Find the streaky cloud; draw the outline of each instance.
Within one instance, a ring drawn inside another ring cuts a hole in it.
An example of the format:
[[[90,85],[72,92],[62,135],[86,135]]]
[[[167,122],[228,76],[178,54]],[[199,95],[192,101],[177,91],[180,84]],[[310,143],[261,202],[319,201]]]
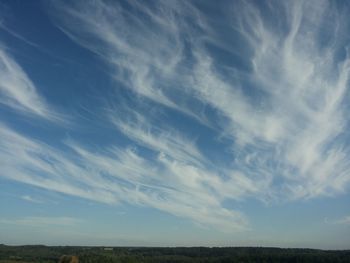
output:
[[[350,216],[347,216],[343,218],[335,221],[336,224],[350,225]]]
[[[344,191],[350,179],[348,152],[348,147],[337,138],[344,134],[347,123],[343,100],[346,96],[349,73],[349,59],[347,53],[339,58],[342,47],[342,33],[347,29],[342,23],[342,15],[333,2],[323,1],[317,4],[305,1],[283,2],[271,1],[266,7],[272,18],[261,15],[261,10],[251,2],[237,2],[225,12],[221,10],[227,22],[226,29],[239,37],[244,44],[234,50],[229,46],[233,40],[226,36],[218,35],[216,26],[194,4],[180,1],[172,4],[153,2],[149,5],[134,1],[127,2],[128,11],[123,5],[107,1],[83,3],[77,2],[73,5],[56,3],[58,26],[76,42],[97,54],[111,65],[112,76],[142,97],[184,113],[196,119],[204,119],[219,135],[231,139],[237,169],[249,180],[261,177],[271,182],[270,197],[296,199],[336,194]],[[207,47],[207,43],[232,53],[246,55],[239,58],[251,67],[245,71],[227,65],[225,69],[234,74],[224,74],[219,58]],[[152,138],[144,132],[140,133],[140,125],[130,127],[126,122],[113,120],[119,128],[135,141],[150,146]],[[196,103],[216,112],[216,118],[203,117],[202,111],[192,107]],[[323,34],[330,34],[332,41],[322,40]],[[144,20],[135,15],[134,11],[144,14]],[[254,93],[261,94],[259,98],[253,98]]]
[[[68,154],[54,149],[47,145],[31,139],[16,132],[4,125],[0,125],[0,153],[2,169],[0,175],[6,178],[46,189],[113,205],[121,202],[139,206],[152,207],[182,217],[191,219],[195,222],[227,231],[240,231],[248,228],[248,222],[244,215],[237,211],[228,210],[222,206],[219,199],[202,183],[201,172],[197,168],[190,165],[177,163],[163,155],[157,156],[152,160],[145,159],[132,149],[121,149],[112,146],[101,153],[92,152],[71,141],[65,141]],[[193,183],[188,185],[189,177],[194,177]],[[187,176],[183,177],[185,171]]]
[[[324,1],[269,1],[264,10],[271,16],[263,15],[260,6],[250,1],[239,1],[227,4],[227,8],[219,10],[224,23],[224,29],[206,16],[199,3],[182,1],[170,2],[150,1],[146,3],[137,0],[124,2],[102,1],[53,1],[49,11],[58,28],[79,45],[89,50],[109,66],[108,74],[114,79],[116,90],[125,89],[133,95],[121,106],[108,108],[101,120],[106,120],[123,136],[129,140],[130,146],[111,145],[102,150],[96,151],[72,139],[63,142],[64,152],[13,130],[4,124],[0,125],[0,161],[3,168],[0,175],[10,179],[59,192],[113,205],[122,202],[134,205],[150,207],[224,231],[237,231],[250,229],[249,221],[242,212],[224,207],[227,201],[237,202],[251,198],[266,202],[280,202],[337,195],[347,191],[350,180],[349,138],[347,131],[349,110],[344,103],[348,96],[350,61],[343,35],[349,26],[341,22],[343,15],[334,2]],[[1,104],[48,119],[54,119],[55,114],[38,94],[34,85],[21,68],[5,51],[0,49]],[[213,135],[211,148],[204,143],[200,145],[187,128],[180,129],[170,119],[175,114]],[[230,63],[225,64],[222,56],[215,53],[214,48],[235,56]],[[140,109],[151,105],[162,111],[162,117]],[[224,160],[220,163],[211,159],[205,147]],[[121,93],[112,99],[117,104],[123,100]]]
[[[18,63],[16,62],[4,47],[0,44],[0,104],[4,105],[15,111],[29,115],[39,117],[57,123],[69,123],[68,118],[52,108],[38,92],[34,84]]]
[[[44,202],[40,199],[33,197],[29,195],[22,195],[21,198],[22,199],[29,202],[36,203],[40,204]]]
[[[83,220],[71,217],[33,217],[35,216],[31,217],[30,216],[26,217],[13,219],[14,218],[10,219],[0,218],[0,222],[3,224],[11,224],[21,226],[40,227],[40,228],[48,226],[52,227],[53,226],[64,226],[66,227],[76,225],[82,222],[83,222]]]
[[[344,216],[344,217],[337,219],[331,220],[327,220],[329,219],[325,218],[325,222],[329,224],[338,225],[350,225],[350,216]]]

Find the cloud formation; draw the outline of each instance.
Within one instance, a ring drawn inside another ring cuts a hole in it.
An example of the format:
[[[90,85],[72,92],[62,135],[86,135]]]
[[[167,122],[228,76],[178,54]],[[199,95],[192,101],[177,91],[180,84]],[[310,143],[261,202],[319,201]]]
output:
[[[250,2],[235,3],[229,11],[219,10],[222,17],[226,16],[224,31],[195,6],[187,2],[166,3],[152,2],[149,6],[133,0],[123,4],[100,1],[81,5],[78,1],[73,5],[57,5],[61,29],[75,41],[98,55],[111,65],[114,78],[140,96],[176,110],[197,120],[202,120],[221,135],[232,140],[232,156],[238,169],[248,179],[257,176],[274,181],[270,177],[283,178],[283,183],[275,188],[276,195],[287,194],[289,198],[306,198],[343,192],[350,179],[348,153],[348,148],[340,138],[346,136],[345,129],[347,123],[345,102],[349,73],[349,58],[342,34],[347,27],[342,22],[343,15],[336,5],[327,1],[316,4],[311,1],[300,1],[280,3],[272,1],[267,6],[267,13],[271,14],[271,18],[263,16],[259,7]],[[242,70],[242,65],[222,65],[222,58],[211,49],[218,49],[230,55],[236,54],[238,61],[249,66],[247,70]],[[149,144],[136,127],[130,127],[121,121],[117,121],[118,127],[136,141]],[[215,118],[203,117],[203,109],[214,112]],[[234,42],[234,37],[240,38],[239,46]]]
[[[20,199],[22,199],[29,202],[36,203],[43,203],[43,201],[39,199],[33,197],[29,195],[24,195],[20,197],[22,198]]]
[[[220,23],[208,17],[198,3],[185,1],[159,2],[155,1],[143,2],[135,1],[53,1],[50,12],[57,26],[76,43],[92,52],[109,66],[108,75],[113,78],[117,95],[112,98],[100,119],[106,122],[128,142],[126,147],[111,143],[107,148],[95,150],[72,139],[62,142],[61,150],[19,133],[5,124],[0,125],[0,149],[1,176],[32,185],[109,204],[125,203],[155,208],[203,225],[226,231],[249,230],[249,221],[242,212],[227,208],[225,204],[253,198],[266,202],[293,200],[335,195],[346,192],[350,179],[347,107],[350,61],[343,34],[349,26],[342,22],[343,15],[335,3],[326,1],[272,1],[267,3],[264,11],[251,1],[227,2],[225,8],[215,7],[212,13],[221,17]],[[4,51],[0,50],[1,103],[50,119],[53,113],[37,93],[34,85],[15,61]]]
[[[189,218],[198,223],[219,228],[223,227],[227,230],[241,230],[247,227],[246,218],[239,212],[226,209],[220,205],[220,199],[205,184],[204,174],[208,171],[201,171],[196,167],[177,162],[163,155],[155,156],[154,162],[158,162],[158,165],[153,165],[150,160],[145,159],[132,149],[121,149],[115,148],[105,149],[103,153],[92,152],[71,141],[67,141],[65,153],[52,148],[45,144],[38,142],[19,134],[8,127],[0,125],[0,144],[1,148],[0,155],[2,169],[0,175],[10,179],[51,190],[113,205],[122,202],[134,205],[152,207],[182,217]],[[225,185],[218,178],[215,183]],[[208,180],[214,175],[207,174]],[[193,180],[189,186],[189,180]]]
[[[337,224],[339,224],[350,225],[350,216],[347,216],[343,218],[336,221],[334,222]]]
[[[38,92],[34,84],[18,63],[10,56],[5,48],[0,44],[0,104],[7,106],[16,111],[56,122],[63,122],[64,116],[60,114],[48,106],[47,102],[45,100]]]
[[[82,222],[82,220],[76,218],[68,217],[23,217],[25,218],[13,219],[0,219],[1,224],[11,224],[25,226],[37,227],[56,226],[72,226],[78,224]]]

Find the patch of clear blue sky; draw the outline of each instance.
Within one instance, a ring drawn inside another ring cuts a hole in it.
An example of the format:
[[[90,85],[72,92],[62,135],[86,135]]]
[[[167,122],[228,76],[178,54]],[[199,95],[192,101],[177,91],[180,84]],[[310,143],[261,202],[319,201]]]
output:
[[[77,142],[92,153],[103,152],[111,146],[123,149],[130,147],[152,164],[157,162],[157,150],[145,147],[115,128],[105,116],[106,110],[118,109],[119,105],[126,104],[130,109],[154,110],[157,124],[151,128],[172,127],[195,142],[203,155],[213,162],[204,167],[210,171],[215,170],[220,176],[225,177],[228,169],[239,169],[243,172],[259,173],[259,162],[254,163],[254,168],[242,167],[234,161],[238,151],[270,155],[271,146],[265,147],[264,143],[243,148],[237,147],[235,133],[228,134],[237,127],[231,127],[222,134],[220,130],[227,119],[222,112],[189,95],[187,103],[199,108],[215,127],[210,127],[175,109],[150,101],[131,91],[120,82],[113,80],[115,69],[102,58],[70,38],[59,28],[60,24],[53,15],[54,9],[45,1],[2,1],[0,5],[0,47],[6,51],[23,70],[34,84],[37,91],[51,107],[65,115],[69,121],[69,125],[58,125],[32,115],[25,115],[6,105],[0,105],[0,121],[18,133],[53,148],[69,159],[74,153],[65,143],[70,140]],[[293,200],[280,198],[284,194],[276,193],[278,200],[261,197],[265,193],[255,193],[237,198],[224,198],[218,208],[238,211],[246,216],[249,226],[245,231],[232,232],[210,224],[212,218],[198,222],[190,215],[179,215],[166,209],[157,209],[155,205],[139,204],[123,197],[116,203],[108,204],[26,184],[0,173],[0,243],[11,244],[90,245],[157,245],[194,246],[198,245],[221,246],[271,246],[329,248],[349,248],[350,224],[338,224],[339,220],[350,215],[349,186],[339,193],[317,197]],[[218,4],[213,1],[193,1],[194,5],[216,30],[214,35],[219,41],[210,40],[204,45],[208,55],[214,58],[213,66],[225,83],[236,84],[251,104],[270,103],[264,92],[250,75],[253,68],[251,58],[254,52],[242,35],[237,33],[221,16],[227,16],[228,11],[245,7],[243,3],[222,2]],[[267,2],[248,2],[261,12],[261,16],[273,25],[276,16]],[[66,218],[81,220],[69,225],[50,223],[50,218]],[[40,226],[31,224],[22,219],[47,218],[48,224]],[[279,24],[274,29],[287,36],[287,25]],[[274,173],[275,178],[271,187],[285,183],[286,178],[281,179]],[[278,160],[273,159],[269,167],[265,167],[264,173],[278,166]],[[340,134],[344,148],[348,147],[348,135]],[[119,3],[127,11],[135,12],[125,1]],[[188,64],[195,63],[189,48]],[[333,55],[344,59],[337,50]],[[157,187],[168,183],[156,181]],[[344,47],[348,45],[348,40],[343,37]],[[105,1],[106,5],[113,5],[113,1]],[[182,103],[184,98],[176,98],[177,102]],[[95,167],[88,167],[85,171],[92,171]],[[44,180],[45,173],[38,171]],[[140,32],[127,32],[132,35]],[[226,47],[238,50],[233,52]],[[340,7],[344,3],[336,2]],[[54,6],[60,5],[58,0]],[[277,189],[282,192],[286,189]]]

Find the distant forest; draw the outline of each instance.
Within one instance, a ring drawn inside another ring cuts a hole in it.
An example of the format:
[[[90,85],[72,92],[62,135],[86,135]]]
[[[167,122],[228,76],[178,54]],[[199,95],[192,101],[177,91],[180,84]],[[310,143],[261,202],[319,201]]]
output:
[[[317,262],[324,263],[350,263],[350,250],[340,250],[336,251],[332,250],[298,249],[267,248],[255,247],[227,247],[223,248],[193,247],[160,248],[140,247],[102,247],[48,246],[12,246],[0,245],[0,263],[64,263],[68,262],[91,263],[119,263],[138,262],[151,263],[166,262],[170,263],[185,262],[198,262],[209,263],[213,262],[218,263],[222,262],[243,263],[253,263],[257,262],[262,263],[284,262],[297,263]],[[63,256],[65,255],[70,255],[75,257]],[[67,260],[72,257],[74,260]]]

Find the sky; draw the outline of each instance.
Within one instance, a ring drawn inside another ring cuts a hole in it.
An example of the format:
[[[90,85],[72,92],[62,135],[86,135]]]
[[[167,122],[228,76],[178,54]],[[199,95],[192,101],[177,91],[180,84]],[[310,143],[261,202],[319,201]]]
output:
[[[350,136],[349,132],[350,100],[349,86],[350,66],[350,2],[317,0],[301,1],[204,1],[78,0],[74,1],[56,0],[0,0],[0,243],[15,245],[22,244],[126,246],[258,246],[303,247],[329,249],[350,249]]]

